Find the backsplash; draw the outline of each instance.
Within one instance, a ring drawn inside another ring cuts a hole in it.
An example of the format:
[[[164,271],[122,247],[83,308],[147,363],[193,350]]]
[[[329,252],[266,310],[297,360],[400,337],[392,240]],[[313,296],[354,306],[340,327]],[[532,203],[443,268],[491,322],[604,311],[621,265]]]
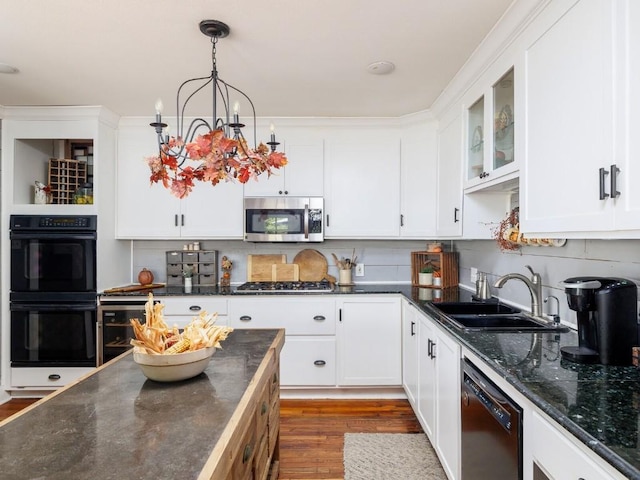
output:
[[[623,277],[640,284],[640,240],[568,240],[564,247],[524,247],[518,252],[501,252],[493,240],[461,240],[443,243],[447,251],[453,249],[459,252],[460,283],[473,288],[474,284],[470,280],[471,266],[486,274],[492,286],[500,275],[513,272],[530,275],[524,265],[529,265],[543,277],[543,298],[553,294],[559,299],[561,320],[575,325],[575,314],[568,307],[564,291],[558,283],[569,277],[587,275]],[[200,241],[200,248],[204,250],[218,250],[220,258],[225,254],[233,263],[231,282],[236,285],[246,282],[246,259],[248,254],[285,254],[290,262],[301,249],[313,248],[324,254],[329,264],[329,275],[339,275],[330,254],[334,253],[339,257],[351,257],[354,248],[359,262],[365,265],[365,277],[352,277],[356,283],[411,283],[411,251],[425,251],[428,241],[329,240],[322,243],[298,244],[284,244],[252,243],[240,241],[205,241]],[[158,282],[166,282],[166,251],[181,250],[187,241],[134,241],[131,278],[133,282],[142,268],[150,269]],[[528,308],[531,302],[528,290],[521,281],[508,281],[502,289],[491,288],[492,294]],[[550,304],[543,304],[543,312],[549,312]]]
[[[469,286],[475,285],[470,281],[470,268],[475,267],[480,272],[486,272],[493,294],[507,300],[529,308],[531,303],[529,292],[526,286],[520,281],[509,281],[500,289],[492,287],[498,277],[508,273],[520,273],[528,277],[531,275],[524,265],[530,265],[543,279],[543,299],[550,295],[554,295],[559,299],[561,319],[575,326],[575,313],[569,309],[564,291],[558,284],[569,277],[590,275],[595,276],[627,278],[640,286],[640,240],[570,240],[562,247],[524,247],[515,252],[501,252],[494,240],[455,241],[455,248],[459,253],[460,283]],[[555,314],[555,301],[551,307],[548,303],[543,304],[543,311],[548,314],[550,307]]]
[[[294,243],[290,244],[276,243],[255,243],[239,241],[217,241],[200,240],[200,250],[218,250],[219,259],[225,254],[233,263],[231,278],[232,285],[238,285],[247,281],[247,254],[285,254],[288,262],[292,262],[297,253],[308,248],[320,251],[327,259],[329,265],[328,274],[338,277],[338,270],[333,261],[332,252],[339,258],[350,258],[355,250],[358,262],[365,265],[365,276],[352,278],[357,283],[411,283],[411,251],[426,250],[427,241],[381,241],[329,240],[322,243]],[[143,268],[148,268],[153,272],[156,282],[166,282],[166,251],[181,250],[187,241],[133,241],[133,256],[132,281],[137,278],[137,273]]]

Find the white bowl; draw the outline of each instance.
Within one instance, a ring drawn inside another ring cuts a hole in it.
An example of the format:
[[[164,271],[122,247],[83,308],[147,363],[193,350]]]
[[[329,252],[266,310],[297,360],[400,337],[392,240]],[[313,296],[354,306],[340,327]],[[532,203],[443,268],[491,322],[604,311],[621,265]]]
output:
[[[133,353],[134,360],[140,367],[144,375],[151,380],[162,382],[170,382],[188,379],[198,375],[204,371],[216,349],[213,347],[206,348],[177,354],[159,355],[152,355],[144,353]]]

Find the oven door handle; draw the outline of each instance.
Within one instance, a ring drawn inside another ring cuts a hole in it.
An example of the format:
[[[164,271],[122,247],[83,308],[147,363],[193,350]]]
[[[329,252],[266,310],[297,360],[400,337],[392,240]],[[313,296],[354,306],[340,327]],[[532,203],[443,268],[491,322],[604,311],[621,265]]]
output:
[[[64,233],[36,232],[25,233],[11,232],[10,237],[11,240],[56,240],[60,239],[69,241],[74,240],[96,240],[97,236],[96,233],[84,232],[68,232]]]
[[[17,311],[41,310],[52,311],[86,311],[97,310],[97,305],[94,303],[36,303],[32,302],[26,303],[22,303],[10,302],[10,311]]]

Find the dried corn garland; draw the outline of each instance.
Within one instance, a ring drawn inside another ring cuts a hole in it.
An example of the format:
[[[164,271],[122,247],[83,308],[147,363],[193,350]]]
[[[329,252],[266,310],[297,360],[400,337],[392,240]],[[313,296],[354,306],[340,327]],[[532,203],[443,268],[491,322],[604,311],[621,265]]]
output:
[[[149,293],[148,301],[145,305],[145,323],[143,324],[136,318],[130,320],[135,337],[130,343],[134,346],[134,351],[151,354],[173,354],[213,347],[221,348],[220,342],[225,340],[234,328],[213,325],[217,319],[217,313],[209,314],[202,312],[189,323],[181,333],[176,326],[169,328],[165,322],[163,316],[164,305],[160,303],[154,305],[152,293]]]

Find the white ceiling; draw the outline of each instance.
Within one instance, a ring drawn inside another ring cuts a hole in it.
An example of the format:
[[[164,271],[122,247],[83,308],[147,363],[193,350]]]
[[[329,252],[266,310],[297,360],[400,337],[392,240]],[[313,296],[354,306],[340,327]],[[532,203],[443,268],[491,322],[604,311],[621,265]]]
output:
[[[200,32],[197,26],[202,19],[218,19],[230,25],[231,34],[217,43],[219,77],[246,92],[254,103],[259,117],[298,116],[396,116],[428,109],[508,7],[513,0],[79,0],[0,0],[0,61],[20,69],[18,74],[0,74],[0,105],[103,105],[123,116],[153,115],[156,98],[163,98],[166,113],[175,112],[175,93],[180,83],[190,77],[208,76],[211,69],[211,42]],[[393,74],[379,76],[366,73],[367,64],[384,59],[397,65]],[[204,96],[193,113],[211,112],[210,101]]]

